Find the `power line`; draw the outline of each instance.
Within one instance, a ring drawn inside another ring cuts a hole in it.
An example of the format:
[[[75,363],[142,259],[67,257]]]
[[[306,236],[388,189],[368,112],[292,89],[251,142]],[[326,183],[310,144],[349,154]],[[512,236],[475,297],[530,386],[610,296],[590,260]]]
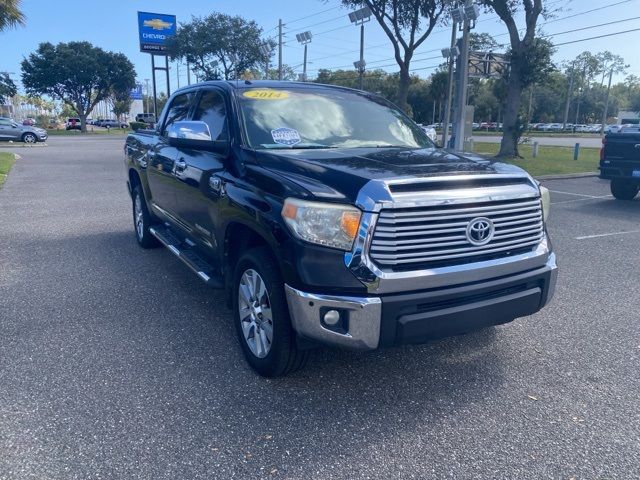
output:
[[[307,16],[300,17],[296,19],[287,21],[284,23],[288,24],[295,23],[302,20],[330,11],[335,10],[335,6],[321,11],[306,15]]]
[[[620,35],[628,33],[640,31],[640,28],[634,29],[606,34],[587,38],[583,39],[575,40],[556,44],[556,46],[560,46],[565,45],[577,43],[603,38]]]
[[[565,31],[547,35],[542,35],[543,38],[549,38],[555,36],[587,30],[624,22],[640,19],[640,17],[632,17],[634,18],[622,19],[617,21],[604,23]],[[567,17],[563,17],[552,21],[542,23],[541,26],[563,20],[569,18],[573,18],[580,15],[583,15],[606,8],[610,8],[614,6],[631,2],[636,0],[623,0],[623,1],[578,13]],[[413,61],[416,62],[428,61],[439,57],[434,57],[422,58],[414,57]],[[381,63],[379,62],[394,60],[395,57],[390,57],[385,59],[369,62],[370,64]],[[416,55],[422,55],[439,51],[439,49],[435,49],[422,52]],[[507,36],[508,32],[503,34],[495,35],[493,38]],[[395,64],[377,66],[377,68],[384,68],[390,66],[394,66]],[[510,46],[507,44],[499,44],[497,45],[502,48]],[[332,67],[335,68],[347,68],[348,66]],[[316,61],[323,58],[312,59]],[[560,46],[564,44],[556,44],[556,46]]]

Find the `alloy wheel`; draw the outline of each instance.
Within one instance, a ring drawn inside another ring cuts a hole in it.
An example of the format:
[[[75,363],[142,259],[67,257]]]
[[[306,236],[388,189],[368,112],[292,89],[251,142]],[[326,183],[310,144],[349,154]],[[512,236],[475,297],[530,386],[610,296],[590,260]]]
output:
[[[144,219],[142,207],[142,203],[140,195],[136,195],[134,202],[134,216],[136,232],[140,241],[144,235]]]
[[[253,355],[259,358],[263,358],[267,356],[271,348],[273,340],[273,319],[271,305],[268,292],[264,281],[257,271],[248,268],[243,274],[238,285],[238,308],[241,325],[245,340]]]

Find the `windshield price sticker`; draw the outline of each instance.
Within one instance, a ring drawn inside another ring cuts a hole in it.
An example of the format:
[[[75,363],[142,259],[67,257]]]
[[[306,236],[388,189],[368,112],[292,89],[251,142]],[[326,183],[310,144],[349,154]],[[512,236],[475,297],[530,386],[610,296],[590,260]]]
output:
[[[295,145],[301,142],[301,138],[299,132],[294,129],[282,127],[271,131],[272,138],[275,143],[284,145],[291,146]]]
[[[257,89],[253,90],[250,90],[243,93],[243,97],[248,98],[262,100],[280,100],[284,99],[289,98],[289,93],[284,91],[263,89]]]

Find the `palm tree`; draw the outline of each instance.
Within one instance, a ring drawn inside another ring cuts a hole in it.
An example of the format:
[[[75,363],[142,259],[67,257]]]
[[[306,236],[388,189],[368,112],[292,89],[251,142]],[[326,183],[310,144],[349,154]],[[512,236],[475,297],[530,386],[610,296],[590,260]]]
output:
[[[14,28],[25,24],[25,17],[20,8],[21,0],[0,0],[0,32],[9,28]]]

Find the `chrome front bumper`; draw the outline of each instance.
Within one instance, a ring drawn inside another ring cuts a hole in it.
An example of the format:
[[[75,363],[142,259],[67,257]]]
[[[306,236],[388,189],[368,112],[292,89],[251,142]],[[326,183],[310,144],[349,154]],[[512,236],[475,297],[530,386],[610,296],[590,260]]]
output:
[[[399,319],[391,311],[404,301],[403,294],[387,297],[356,297],[314,294],[303,292],[285,284],[286,295],[293,327],[301,337],[332,346],[358,350],[373,350],[381,346],[381,331],[384,323],[391,323],[395,332],[396,325],[403,322],[402,318],[417,316],[408,314]],[[464,303],[459,307],[449,308],[438,307],[424,315],[425,319],[419,321],[425,323],[457,321],[458,316],[463,322],[476,308],[491,317],[494,307],[496,315],[496,323],[504,323],[505,312],[501,305],[503,298],[494,298],[486,302],[481,299],[470,303]],[[545,265],[534,272],[526,282],[544,281],[539,293],[540,303],[536,305],[535,312],[550,303],[554,293],[557,279],[557,267],[555,254],[551,253]],[[459,287],[454,284],[442,289],[442,296],[451,296],[451,290],[464,290],[460,295],[461,300],[474,297],[474,290],[486,290],[488,284],[498,284],[500,280],[486,279],[486,283],[480,283],[465,287]],[[322,317],[327,310],[338,310],[347,320],[347,328],[343,331],[336,331],[323,324]],[[439,302],[434,298],[440,293],[438,289],[423,293],[407,294],[413,303],[432,302],[437,306]],[[512,277],[525,277],[529,274],[525,271]],[[385,312],[383,305],[385,301],[389,301],[389,310]],[[383,345],[391,344],[395,340],[384,339]],[[480,327],[492,324],[489,317]],[[408,338],[401,343],[415,343]],[[505,295],[504,302],[514,295]],[[506,278],[503,283],[508,284],[511,278]],[[474,329],[471,322],[469,331]],[[509,317],[507,321],[515,319]]]
[[[376,297],[354,297],[323,295],[306,293],[285,285],[286,294],[293,327],[299,335],[305,338],[318,341],[325,344],[360,350],[372,350],[377,348],[379,343],[382,306],[381,299]],[[337,310],[348,316],[349,330],[344,333],[337,332],[323,326],[320,313],[326,309]]]

